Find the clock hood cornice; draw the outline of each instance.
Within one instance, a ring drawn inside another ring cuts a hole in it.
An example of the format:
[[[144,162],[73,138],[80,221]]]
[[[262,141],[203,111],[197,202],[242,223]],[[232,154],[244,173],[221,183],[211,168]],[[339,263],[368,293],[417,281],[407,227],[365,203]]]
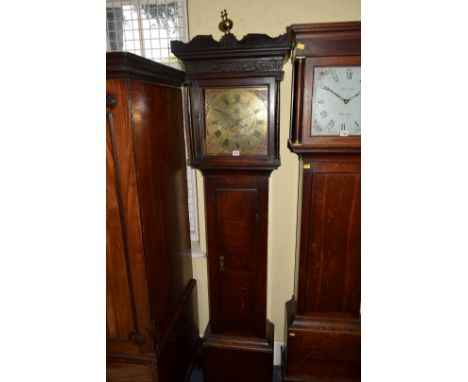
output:
[[[171,42],[171,49],[174,55],[180,59],[184,63],[187,74],[217,73],[228,72],[251,72],[266,71],[270,72],[281,71],[283,64],[289,56],[291,46],[291,42],[287,34],[283,34],[276,37],[271,37],[265,34],[248,34],[238,41],[234,34],[228,33],[217,42],[211,35],[203,35],[195,36],[190,42],[174,41]]]
[[[193,59],[226,58],[234,55],[238,58],[245,57],[283,56],[286,60],[290,49],[290,40],[288,34],[283,34],[276,37],[271,37],[265,34],[248,34],[238,41],[234,34],[229,33],[225,35],[217,42],[212,35],[199,35],[194,37],[190,42],[186,43],[179,41],[171,41],[171,48],[173,53],[183,61]]]

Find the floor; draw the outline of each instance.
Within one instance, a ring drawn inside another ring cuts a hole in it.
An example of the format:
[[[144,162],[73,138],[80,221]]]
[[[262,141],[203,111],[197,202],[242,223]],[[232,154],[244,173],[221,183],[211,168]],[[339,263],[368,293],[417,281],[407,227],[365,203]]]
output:
[[[202,370],[200,369],[201,370],[194,369],[191,378],[189,382],[203,382]],[[273,371],[273,375],[272,382],[281,382],[281,380],[280,375],[281,377],[280,367],[276,366],[275,366]]]

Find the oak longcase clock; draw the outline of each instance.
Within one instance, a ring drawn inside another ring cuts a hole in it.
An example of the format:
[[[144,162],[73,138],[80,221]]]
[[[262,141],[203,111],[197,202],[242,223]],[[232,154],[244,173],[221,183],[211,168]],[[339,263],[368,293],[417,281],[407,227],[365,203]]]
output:
[[[290,29],[294,46],[293,59],[293,103],[289,146],[300,158],[299,241],[296,263],[297,270],[294,296],[286,305],[287,323],[283,364],[283,381],[288,382],[298,381],[355,382],[360,380],[360,216],[361,84],[360,22],[292,25]]]
[[[171,42],[172,52],[184,63],[188,90],[190,165],[201,170],[204,175],[210,312],[210,321],[205,333],[203,347],[203,370],[205,382],[230,381],[256,382],[271,381],[273,361],[273,343],[274,327],[266,318],[267,233],[268,221],[268,182],[271,171],[279,167],[279,84],[283,77],[282,66],[290,51],[290,42],[287,35],[272,38],[263,34],[249,34],[239,41],[228,29],[220,41],[216,41],[210,36],[197,36],[187,43],[177,41]],[[224,15],[225,22],[231,21]]]

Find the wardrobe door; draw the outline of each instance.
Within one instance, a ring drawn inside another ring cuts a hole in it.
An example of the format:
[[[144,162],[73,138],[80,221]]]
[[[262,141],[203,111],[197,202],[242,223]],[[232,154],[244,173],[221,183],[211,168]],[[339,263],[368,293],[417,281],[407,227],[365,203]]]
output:
[[[107,329],[108,351],[112,352],[123,351],[135,353],[143,353],[151,350],[152,345],[151,330],[142,238],[141,231],[139,205],[129,113],[127,106],[126,81],[109,80],[107,84],[106,133],[106,269]]]

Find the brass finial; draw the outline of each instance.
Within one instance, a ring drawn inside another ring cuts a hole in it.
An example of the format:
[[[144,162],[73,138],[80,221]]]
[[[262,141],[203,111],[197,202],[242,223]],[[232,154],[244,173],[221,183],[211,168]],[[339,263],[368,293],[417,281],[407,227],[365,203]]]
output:
[[[221,16],[222,20],[219,25],[220,30],[224,32],[225,34],[229,34],[233,26],[233,21],[226,17],[228,16],[226,9],[223,10],[225,11],[221,11]]]

